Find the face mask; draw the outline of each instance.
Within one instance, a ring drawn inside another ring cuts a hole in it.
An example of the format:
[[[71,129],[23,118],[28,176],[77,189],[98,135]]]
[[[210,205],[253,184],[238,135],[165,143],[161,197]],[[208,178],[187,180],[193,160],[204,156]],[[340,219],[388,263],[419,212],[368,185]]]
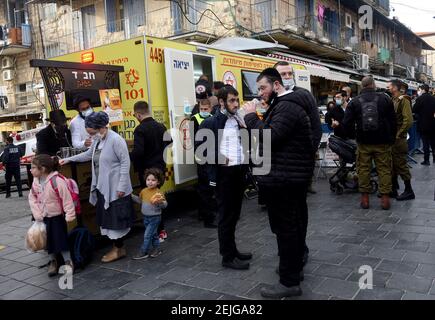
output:
[[[100,133],[96,133],[96,134],[92,136],[92,140],[97,141],[102,139],[103,137]]]
[[[286,90],[293,90],[295,86],[295,80],[293,79],[283,79],[283,83]]]
[[[404,90],[400,90],[400,93],[403,95],[407,94],[406,93],[406,91]]]
[[[200,112],[200,116],[203,118],[206,118],[210,116],[211,115],[210,112]]]
[[[80,113],[84,116],[82,117],[86,117],[88,116],[94,112],[92,108],[88,108],[88,109]]]
[[[342,104],[343,104],[341,99],[337,99],[336,101],[336,105],[338,106],[342,106]]]
[[[419,97],[422,96],[423,92],[422,91],[418,91],[418,93],[417,93]]]

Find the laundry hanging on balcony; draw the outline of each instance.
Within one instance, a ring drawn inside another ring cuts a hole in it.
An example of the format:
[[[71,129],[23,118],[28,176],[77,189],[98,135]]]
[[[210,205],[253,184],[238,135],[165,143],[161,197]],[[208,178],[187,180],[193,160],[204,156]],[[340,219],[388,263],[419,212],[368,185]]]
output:
[[[325,11],[326,7],[323,5],[319,3],[317,4],[318,20],[322,25],[325,17]]]

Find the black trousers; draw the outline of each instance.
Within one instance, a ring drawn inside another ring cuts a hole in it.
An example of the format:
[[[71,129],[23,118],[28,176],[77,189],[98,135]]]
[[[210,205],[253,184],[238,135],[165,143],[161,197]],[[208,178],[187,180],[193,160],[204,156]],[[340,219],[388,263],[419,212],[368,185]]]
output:
[[[305,249],[306,225],[307,227],[308,218],[306,206],[307,186],[299,186],[289,186],[276,188],[266,187],[263,190],[268,211],[271,230],[276,235],[278,247],[278,253],[280,257],[279,267],[280,275],[280,282],[287,287],[295,286],[300,284],[300,273],[303,268],[303,256]]]
[[[245,177],[246,171],[244,166],[234,166],[230,167],[218,167],[218,179],[216,189],[216,194],[218,213],[218,233],[220,252],[224,261],[232,261],[236,256],[238,251],[236,246],[235,237],[236,226],[240,217],[244,192],[246,183]]]
[[[432,149],[432,153],[435,160],[435,133],[421,133],[421,137],[423,144],[424,159],[425,161],[429,161],[430,159],[430,148]]]
[[[17,186],[18,192],[21,196],[22,192],[22,187],[21,178],[20,167],[14,167],[10,168],[6,167],[5,177],[6,183],[6,194],[10,195],[11,189],[12,177],[14,177]]]
[[[198,212],[199,216],[203,219],[205,223],[210,223],[214,222],[216,214],[217,205],[214,197],[215,189],[209,185],[209,181],[206,168],[204,165],[197,165],[198,183],[198,197],[199,201],[198,206]]]

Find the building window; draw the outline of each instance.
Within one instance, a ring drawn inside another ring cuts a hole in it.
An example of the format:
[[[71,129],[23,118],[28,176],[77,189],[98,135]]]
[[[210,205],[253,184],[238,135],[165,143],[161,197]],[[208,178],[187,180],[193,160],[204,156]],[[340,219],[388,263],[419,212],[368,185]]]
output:
[[[32,82],[25,82],[27,83],[23,83],[16,85],[16,91],[15,95],[16,99],[16,105],[19,106],[25,106],[32,103],[36,102],[36,98],[33,92],[32,87]]]
[[[60,48],[59,43],[50,43],[44,45],[45,56],[46,58],[50,58],[61,55],[60,54]]]
[[[42,4],[42,19],[45,20],[55,19],[57,12],[57,7],[56,3],[45,3],[47,4]]]
[[[124,19],[124,0],[105,0],[106,25],[107,32],[118,32],[124,30],[124,24],[122,20]]]

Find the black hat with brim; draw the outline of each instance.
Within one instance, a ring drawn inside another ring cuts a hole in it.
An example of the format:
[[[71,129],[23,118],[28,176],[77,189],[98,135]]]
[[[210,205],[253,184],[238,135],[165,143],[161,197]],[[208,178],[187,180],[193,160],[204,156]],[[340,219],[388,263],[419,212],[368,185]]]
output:
[[[50,117],[44,120],[57,124],[62,124],[66,122],[68,120],[70,120],[70,118],[67,118],[64,112],[65,111],[58,109],[60,110],[54,110],[50,111],[49,116]]]

